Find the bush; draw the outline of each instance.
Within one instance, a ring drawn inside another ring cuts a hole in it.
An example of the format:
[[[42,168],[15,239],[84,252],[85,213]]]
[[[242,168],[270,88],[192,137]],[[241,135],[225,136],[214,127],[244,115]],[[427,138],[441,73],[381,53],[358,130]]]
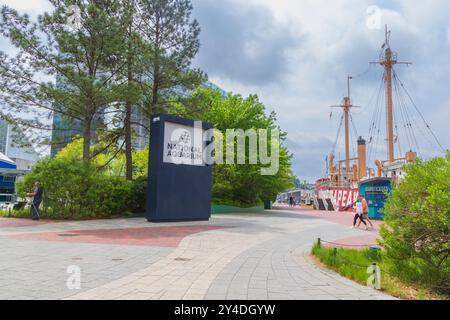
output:
[[[231,205],[241,207],[254,207],[267,200],[275,200],[278,193],[292,188],[294,179],[291,167],[292,156],[283,145],[285,134],[281,133],[281,141],[269,140],[267,144],[268,151],[274,142],[279,150],[279,170],[273,175],[261,175],[261,169],[266,167],[259,160],[258,164],[250,164],[248,151],[245,156],[246,165],[228,164],[218,164],[213,167],[213,183],[212,194],[214,204]],[[255,94],[245,97],[229,93],[225,98],[220,92],[204,88],[197,88],[192,95],[176,106],[176,113],[184,117],[183,110],[187,108],[187,114],[191,117],[190,110],[198,110],[197,118],[213,124],[214,128],[224,133],[229,129],[255,130],[264,129],[269,131],[279,129],[275,113],[268,113],[265,106]],[[226,139],[223,143],[223,154],[226,158],[227,148]],[[216,142],[221,140],[221,136],[215,136]]]
[[[133,184],[131,190],[131,201],[130,203],[132,208],[132,212],[137,213],[144,213],[146,209],[146,203],[148,184],[148,178],[144,176],[142,176],[133,181]]]
[[[119,177],[105,175],[98,171],[94,165],[76,159],[48,158],[44,158],[36,164],[32,171],[17,183],[17,191],[20,197],[24,197],[26,192],[30,192],[32,188],[34,181],[40,181],[44,187],[43,204],[42,211],[43,217],[58,218],[62,219],[69,218],[74,219],[98,217],[107,217],[134,210],[130,205],[132,198],[132,182],[127,181],[123,178]]]
[[[403,279],[420,283],[431,287],[440,288],[448,292],[450,288],[450,237],[449,233],[450,225],[450,154],[443,158],[438,158],[425,162],[420,160],[406,167],[407,177],[389,194],[385,209],[385,224],[381,229],[382,240],[379,241],[385,249],[391,271]]]

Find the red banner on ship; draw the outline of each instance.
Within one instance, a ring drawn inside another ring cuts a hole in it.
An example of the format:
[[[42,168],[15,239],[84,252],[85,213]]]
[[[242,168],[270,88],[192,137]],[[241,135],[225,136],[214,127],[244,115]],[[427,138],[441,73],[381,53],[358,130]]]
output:
[[[344,209],[344,210],[352,207],[352,206],[357,200],[359,192],[358,189],[349,189],[338,188],[334,189],[330,189],[331,194],[334,198],[336,202],[340,209]]]

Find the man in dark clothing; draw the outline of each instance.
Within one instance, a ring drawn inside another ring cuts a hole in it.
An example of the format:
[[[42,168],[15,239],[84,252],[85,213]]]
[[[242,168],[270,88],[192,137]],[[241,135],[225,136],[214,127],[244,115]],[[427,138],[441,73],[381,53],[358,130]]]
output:
[[[40,218],[39,207],[42,201],[43,193],[43,189],[40,183],[41,182],[36,181],[34,185],[34,188],[32,193],[28,193],[27,196],[29,197],[33,197],[31,208],[32,221],[33,220],[39,220]]]
[[[291,196],[290,195],[289,202],[289,206],[292,207],[294,206],[294,198]]]

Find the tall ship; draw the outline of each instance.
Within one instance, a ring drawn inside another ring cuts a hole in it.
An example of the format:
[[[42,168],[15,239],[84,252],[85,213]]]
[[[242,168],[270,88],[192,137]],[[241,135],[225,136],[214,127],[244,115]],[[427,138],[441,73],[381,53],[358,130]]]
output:
[[[399,65],[407,66],[412,63],[398,61],[396,52],[391,49],[390,42],[390,32],[386,25],[385,40],[381,48],[378,61],[370,62],[370,64],[382,66],[383,73],[380,84],[373,96],[370,103],[374,105],[367,140],[360,136],[353,120],[352,111],[360,107],[352,105],[350,86],[351,76],[347,77],[347,94],[340,105],[331,106],[342,110],[338,131],[334,145],[326,160],[326,175],[315,182],[315,198],[314,205],[316,209],[332,211],[343,211],[351,209],[356,201],[362,184],[371,183],[382,186],[388,185],[394,185],[405,176],[404,168],[405,164],[415,161],[418,155],[419,145],[416,135],[419,134],[426,139],[428,146],[433,145],[445,153],[444,149],[397,74],[394,66]],[[341,137],[342,127],[344,132],[344,155],[342,160],[337,157],[337,147]],[[383,188],[379,187],[378,199],[383,201]]]

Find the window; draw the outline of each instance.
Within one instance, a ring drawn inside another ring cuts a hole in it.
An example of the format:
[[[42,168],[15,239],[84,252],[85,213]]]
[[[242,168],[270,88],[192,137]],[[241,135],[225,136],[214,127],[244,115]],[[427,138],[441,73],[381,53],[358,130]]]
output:
[[[13,176],[3,176],[3,181],[6,182],[15,182],[15,177]]]

